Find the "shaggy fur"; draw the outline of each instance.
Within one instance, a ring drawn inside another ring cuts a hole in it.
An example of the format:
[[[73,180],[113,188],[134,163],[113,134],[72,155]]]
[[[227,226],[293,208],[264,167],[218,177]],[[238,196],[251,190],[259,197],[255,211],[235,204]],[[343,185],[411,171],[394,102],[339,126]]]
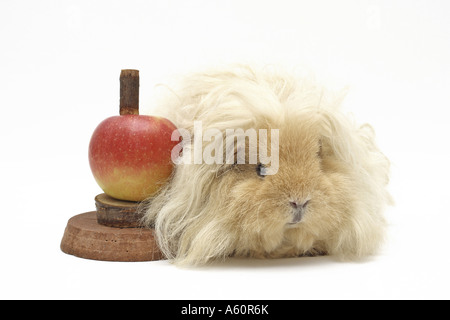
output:
[[[216,128],[222,131],[232,128],[279,129],[279,169],[276,174],[262,177],[257,174],[257,164],[178,164],[169,182],[155,197],[149,200],[145,209],[144,223],[155,228],[159,245],[165,255],[177,264],[190,265],[204,264],[214,259],[224,259],[231,256],[270,258],[325,254],[335,255],[344,259],[355,259],[375,253],[382,242],[386,224],[382,212],[390,198],[385,188],[388,182],[389,162],[374,144],[374,133],[369,125],[357,126],[339,111],[340,99],[332,96],[313,82],[278,72],[263,70],[256,71],[248,67],[240,66],[223,71],[207,72],[188,76],[177,94],[177,100],[162,107],[168,111],[165,115],[181,128],[192,131],[194,121],[202,121],[203,129]],[[293,224],[293,217],[298,210],[296,205],[304,207],[300,222]],[[184,145],[183,155],[193,152],[192,145]]]

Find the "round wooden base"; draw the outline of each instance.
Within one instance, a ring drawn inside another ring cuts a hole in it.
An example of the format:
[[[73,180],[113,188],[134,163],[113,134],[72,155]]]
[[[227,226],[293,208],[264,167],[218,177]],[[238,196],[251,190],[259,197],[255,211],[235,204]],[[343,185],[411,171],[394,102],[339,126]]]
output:
[[[68,222],[61,244],[61,250],[68,254],[83,258],[96,260],[109,261],[123,261],[128,262],[162,260],[163,256],[158,248],[154,237],[153,230],[142,228],[117,228],[104,226],[97,223],[97,213],[94,211],[73,216]]]

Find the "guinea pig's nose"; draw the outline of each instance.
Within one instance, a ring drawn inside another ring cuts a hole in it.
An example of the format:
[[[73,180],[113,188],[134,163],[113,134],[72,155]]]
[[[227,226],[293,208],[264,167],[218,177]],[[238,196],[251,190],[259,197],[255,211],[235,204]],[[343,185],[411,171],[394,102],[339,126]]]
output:
[[[309,202],[309,200],[303,202],[297,201],[290,201],[290,204],[293,209],[293,218],[290,224],[295,224],[301,221],[303,217],[305,210]]]
[[[310,200],[308,200],[304,202],[294,201],[290,201],[290,205],[295,209],[305,209],[308,204]]]

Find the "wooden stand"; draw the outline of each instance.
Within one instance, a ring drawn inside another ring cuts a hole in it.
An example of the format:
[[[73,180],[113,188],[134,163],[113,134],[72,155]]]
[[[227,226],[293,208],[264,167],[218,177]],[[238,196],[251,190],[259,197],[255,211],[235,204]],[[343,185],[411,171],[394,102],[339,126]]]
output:
[[[68,222],[61,244],[61,250],[65,253],[88,259],[111,261],[148,261],[164,259],[156,243],[153,230],[141,228],[140,222],[141,218],[137,210],[139,203],[119,200],[114,199],[105,194],[100,194],[95,199],[97,211],[88,212],[72,217]],[[139,70],[121,70],[120,81],[120,115],[139,115]]]
[[[112,198],[104,194],[99,194],[95,199],[97,210],[77,215],[73,217],[68,221],[61,244],[61,250],[66,253],[72,255],[82,258],[106,261],[151,261],[165,259],[157,246],[153,229],[141,228],[139,222],[141,217],[137,213],[138,203],[118,200]]]

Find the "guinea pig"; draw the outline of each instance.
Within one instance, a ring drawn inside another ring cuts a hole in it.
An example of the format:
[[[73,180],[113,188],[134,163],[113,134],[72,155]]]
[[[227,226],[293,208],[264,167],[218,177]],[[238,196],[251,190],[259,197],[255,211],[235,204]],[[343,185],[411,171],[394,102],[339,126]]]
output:
[[[178,149],[173,152],[174,171],[170,179],[160,191],[145,203],[143,224],[153,228],[160,248],[168,259],[179,265],[200,265],[214,260],[232,257],[276,258],[301,256],[332,255],[345,260],[359,259],[376,253],[384,239],[386,224],[383,212],[392,199],[386,189],[389,179],[389,160],[379,150],[374,141],[374,131],[368,124],[358,125],[340,110],[341,99],[313,81],[282,72],[239,65],[224,69],[188,75],[175,93],[177,97],[160,106],[168,118],[180,129],[175,138],[181,141]]]

